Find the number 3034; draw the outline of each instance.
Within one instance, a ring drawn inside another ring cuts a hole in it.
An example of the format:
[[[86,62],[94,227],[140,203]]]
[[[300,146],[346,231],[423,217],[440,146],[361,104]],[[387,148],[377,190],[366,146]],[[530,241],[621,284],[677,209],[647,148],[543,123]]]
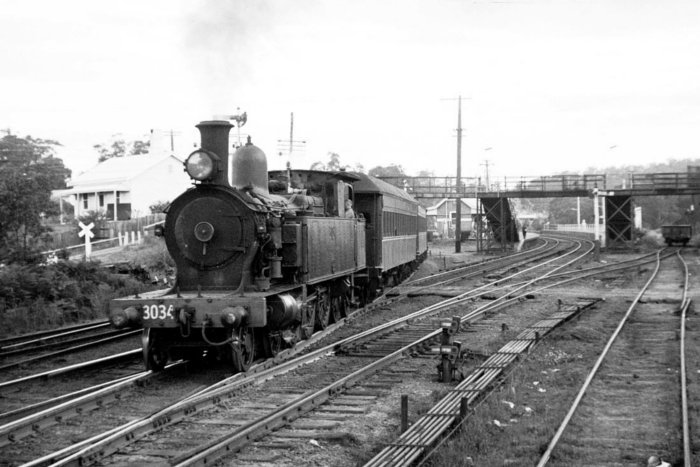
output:
[[[172,319],[174,318],[173,313],[173,305],[165,306],[167,305],[158,305],[155,304],[151,305],[143,305],[143,319],[164,319],[168,318]]]

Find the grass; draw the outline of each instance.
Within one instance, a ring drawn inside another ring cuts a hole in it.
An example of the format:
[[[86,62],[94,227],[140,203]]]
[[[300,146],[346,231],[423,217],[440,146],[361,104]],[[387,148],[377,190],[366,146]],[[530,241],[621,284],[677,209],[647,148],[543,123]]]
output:
[[[588,324],[582,316],[579,326],[570,323],[555,331],[506,377],[501,385],[468,416],[458,434],[427,462],[432,466],[483,466],[536,465],[577,393],[600,349],[608,336],[596,319]]]

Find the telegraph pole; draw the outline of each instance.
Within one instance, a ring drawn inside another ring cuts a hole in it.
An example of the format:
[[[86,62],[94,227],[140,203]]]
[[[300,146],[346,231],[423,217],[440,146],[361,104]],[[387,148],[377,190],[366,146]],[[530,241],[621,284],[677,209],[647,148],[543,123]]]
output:
[[[457,135],[457,162],[456,187],[456,203],[455,248],[455,252],[457,253],[461,252],[461,173],[461,148],[462,136],[461,113],[461,105],[462,97],[461,95],[456,98],[442,99],[445,100],[458,100]],[[467,100],[471,98],[463,98]]]
[[[457,139],[457,162],[456,185],[456,191],[457,195],[456,202],[456,214],[455,237],[455,252],[457,253],[461,252],[461,199],[460,195],[461,181],[461,147],[462,137],[461,114],[461,96],[459,96],[458,101]]]
[[[306,140],[294,140],[294,113],[290,112],[290,127],[289,140],[285,141],[280,139],[277,140],[278,144],[279,155],[282,156],[282,145],[288,143],[286,150],[287,154],[286,170],[288,179],[288,191],[290,194],[292,189],[291,184],[291,160],[294,148],[304,150],[306,142]]]
[[[490,191],[490,187],[489,172],[490,161],[486,158],[483,163],[479,165],[485,166],[485,175],[486,187],[486,191]]]

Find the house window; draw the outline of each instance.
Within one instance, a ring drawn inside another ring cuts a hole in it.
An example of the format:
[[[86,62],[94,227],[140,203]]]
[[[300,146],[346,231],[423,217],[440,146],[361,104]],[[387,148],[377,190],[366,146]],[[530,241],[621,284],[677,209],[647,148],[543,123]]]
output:
[[[120,203],[120,192],[117,191],[116,194],[116,205],[119,205]]]
[[[88,194],[86,193],[81,194],[82,198],[83,209],[88,209]]]
[[[104,194],[100,193],[99,196],[99,207],[102,208],[104,207]]]

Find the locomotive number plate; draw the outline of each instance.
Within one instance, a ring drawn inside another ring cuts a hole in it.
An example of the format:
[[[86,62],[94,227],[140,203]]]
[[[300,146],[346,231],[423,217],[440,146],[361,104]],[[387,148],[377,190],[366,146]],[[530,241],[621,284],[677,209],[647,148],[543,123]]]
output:
[[[143,320],[155,320],[174,319],[174,314],[173,316],[174,308],[172,304],[168,306],[161,304],[160,305],[154,304],[149,305],[142,305],[143,313]]]

